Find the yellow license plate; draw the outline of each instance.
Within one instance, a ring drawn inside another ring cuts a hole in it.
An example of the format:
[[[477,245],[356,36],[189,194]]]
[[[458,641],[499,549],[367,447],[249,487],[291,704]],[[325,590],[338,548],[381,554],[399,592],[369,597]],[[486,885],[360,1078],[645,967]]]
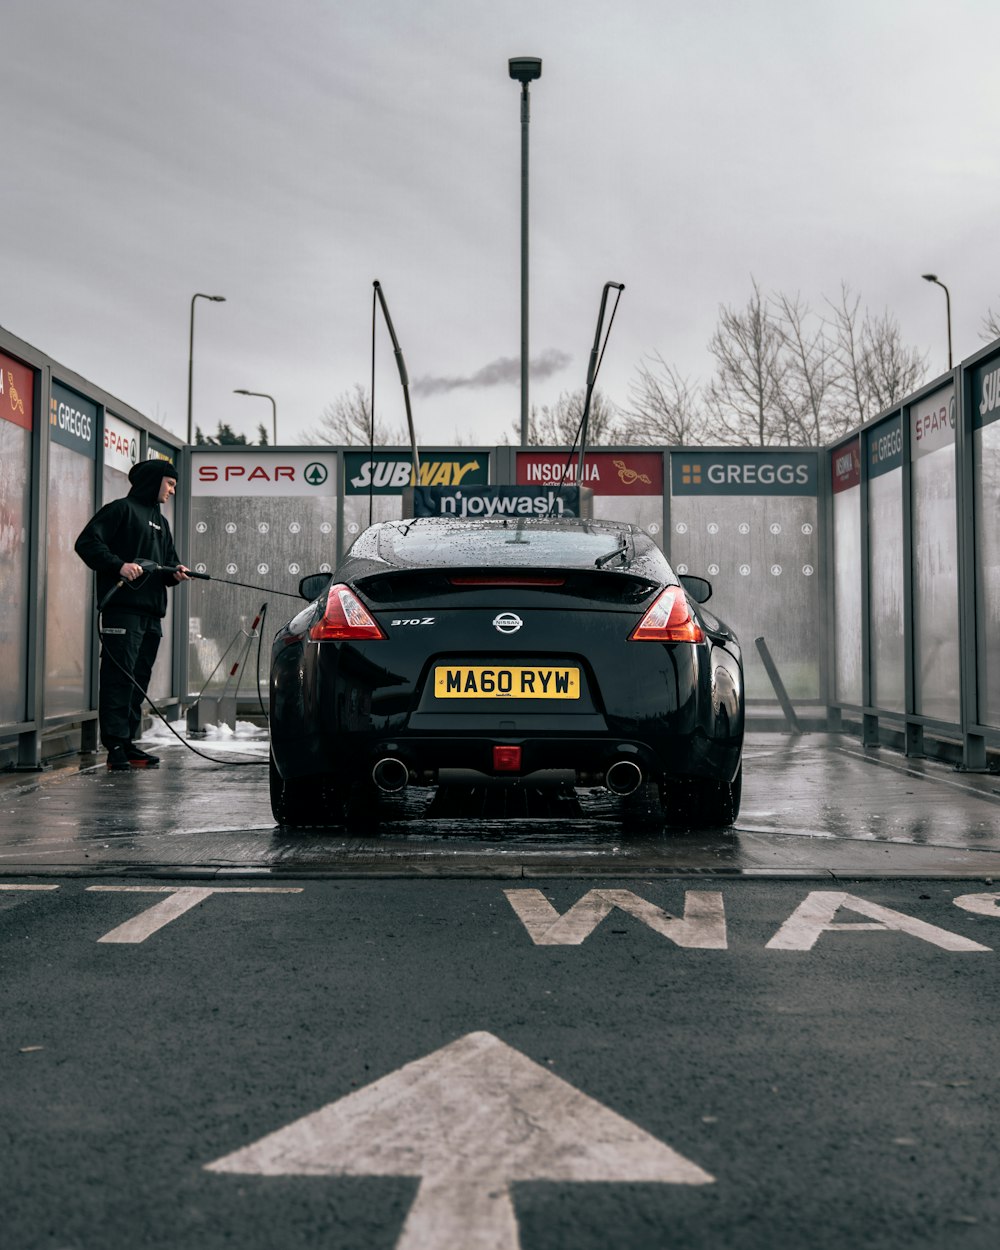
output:
[[[434,673],[435,697],[443,699],[459,698],[534,699],[580,699],[580,673],[577,667],[463,666],[437,666]]]

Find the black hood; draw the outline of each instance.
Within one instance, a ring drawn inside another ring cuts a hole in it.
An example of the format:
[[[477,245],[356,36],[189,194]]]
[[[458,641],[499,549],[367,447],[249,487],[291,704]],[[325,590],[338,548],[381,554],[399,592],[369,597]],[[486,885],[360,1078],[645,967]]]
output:
[[[129,496],[144,504],[151,505],[157,504],[161,481],[168,477],[177,480],[177,469],[170,461],[157,459],[141,461],[133,466],[128,475],[132,486]]]

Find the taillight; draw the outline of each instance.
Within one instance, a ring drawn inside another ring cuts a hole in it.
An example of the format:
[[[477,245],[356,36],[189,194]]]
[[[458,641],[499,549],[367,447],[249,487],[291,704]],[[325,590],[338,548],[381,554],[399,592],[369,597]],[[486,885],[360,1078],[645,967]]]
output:
[[[692,616],[683,590],[675,585],[664,589],[649,608],[640,622],[629,636],[630,641],[687,642],[696,643],[704,641],[704,632]]]
[[[309,631],[310,639],[316,641],[349,640],[383,640],[386,635],[358,598],[346,585],[338,584],[329,589],[324,615]]]

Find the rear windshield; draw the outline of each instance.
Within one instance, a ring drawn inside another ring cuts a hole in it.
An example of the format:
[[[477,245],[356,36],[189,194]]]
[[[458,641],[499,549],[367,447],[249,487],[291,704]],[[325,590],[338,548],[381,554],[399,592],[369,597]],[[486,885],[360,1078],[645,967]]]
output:
[[[551,520],[453,522],[435,519],[431,521],[401,522],[380,527],[378,550],[379,558],[396,565],[431,567],[463,566],[498,567],[550,566],[592,568],[601,560],[601,567],[612,569],[630,566],[639,554],[660,553],[644,534],[633,531],[629,525],[598,524],[582,521],[555,526]]]

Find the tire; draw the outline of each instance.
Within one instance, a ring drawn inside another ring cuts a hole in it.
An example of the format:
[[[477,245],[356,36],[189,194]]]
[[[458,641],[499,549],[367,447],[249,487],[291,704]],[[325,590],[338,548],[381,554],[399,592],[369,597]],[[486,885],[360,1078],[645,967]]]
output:
[[[272,815],[279,826],[290,828],[324,827],[343,823],[345,803],[334,788],[320,779],[298,779],[291,781],[283,779],[278,770],[272,753],[269,757],[269,784]]]
[[[666,821],[659,787],[655,783],[644,782],[637,790],[621,799],[621,813],[623,832],[628,833],[653,832],[662,829]]]
[[[715,829],[730,827],[737,818],[740,810],[742,786],[742,762],[733,782],[724,782],[712,779],[691,778],[671,783],[664,789],[663,800],[668,822],[671,826],[693,829]]]

